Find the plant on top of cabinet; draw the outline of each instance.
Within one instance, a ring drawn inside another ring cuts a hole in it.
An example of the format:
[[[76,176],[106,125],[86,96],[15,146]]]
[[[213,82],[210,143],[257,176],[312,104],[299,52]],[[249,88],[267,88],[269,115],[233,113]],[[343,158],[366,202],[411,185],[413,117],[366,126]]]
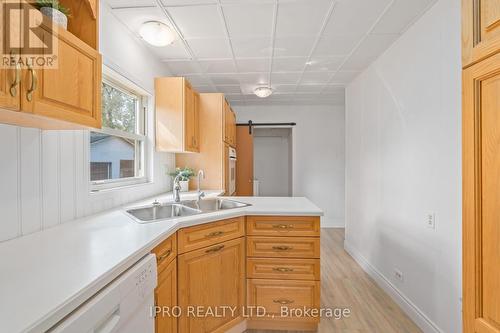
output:
[[[181,188],[181,192],[187,192],[189,189],[189,182],[191,178],[195,176],[195,174],[194,170],[188,167],[181,168],[177,167],[174,172],[170,172],[169,175],[170,176],[174,179],[179,175],[181,175],[179,179],[179,181]]]
[[[2,21],[2,31],[6,32],[0,36],[0,44],[6,47],[2,51],[3,58],[8,60],[6,65],[0,66],[0,122],[15,125],[45,129],[68,129],[101,128],[101,92],[102,58],[97,50],[98,40],[98,19],[97,0],[60,0],[57,8],[65,8],[73,13],[68,23],[68,30],[62,28],[26,1],[21,1],[4,6],[0,10],[0,16],[10,18]],[[28,39],[23,36],[33,29],[37,29],[35,38]],[[8,35],[11,45],[6,45],[5,39]],[[25,19],[20,19],[19,11],[25,14]],[[22,42],[30,44],[19,48]]]
[[[199,114],[198,110],[199,94],[192,87],[188,80],[183,77],[162,77],[155,79],[156,113],[156,150],[164,152],[199,152],[200,137],[199,134]]]

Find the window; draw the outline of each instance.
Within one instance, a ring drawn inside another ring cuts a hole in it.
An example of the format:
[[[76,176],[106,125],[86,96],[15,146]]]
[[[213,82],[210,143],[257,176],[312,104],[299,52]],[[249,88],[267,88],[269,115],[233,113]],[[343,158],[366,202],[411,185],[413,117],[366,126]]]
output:
[[[146,135],[145,130],[145,96],[114,80],[105,79],[102,83],[102,129],[90,132],[90,179],[93,191],[109,188],[134,184],[147,181],[144,171]]]

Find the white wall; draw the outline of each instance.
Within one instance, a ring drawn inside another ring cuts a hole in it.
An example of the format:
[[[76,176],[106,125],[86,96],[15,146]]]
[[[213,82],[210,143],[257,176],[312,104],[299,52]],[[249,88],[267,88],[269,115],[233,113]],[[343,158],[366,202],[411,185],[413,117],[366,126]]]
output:
[[[173,155],[154,153],[152,145],[155,140],[149,139],[149,154],[152,160],[151,169],[153,182],[145,185],[91,194],[88,181],[89,177],[89,131],[43,131],[0,124],[0,213],[0,241],[14,238],[50,227],[151,195],[170,189],[169,180],[164,170],[173,168],[174,162]],[[156,59],[111,13],[110,9],[103,4],[101,8],[101,50],[105,63],[119,72],[152,94],[154,77],[168,74],[163,64]],[[151,99],[149,110],[150,119],[154,119]],[[148,132],[153,134],[154,128],[152,122]]]
[[[318,206],[324,210],[325,215],[322,221],[322,226],[344,226],[344,128],[345,124],[344,107],[336,106],[239,106],[234,106],[238,122],[246,122],[250,119],[254,122],[297,122],[293,130],[293,196],[306,196]]]
[[[349,85],[346,91],[346,248],[400,303],[426,332],[461,332],[461,93],[460,24],[460,0],[440,0],[387,51]],[[436,218],[436,230],[426,227],[427,213],[434,213]],[[393,276],[395,267],[404,272],[404,281],[399,281]]]

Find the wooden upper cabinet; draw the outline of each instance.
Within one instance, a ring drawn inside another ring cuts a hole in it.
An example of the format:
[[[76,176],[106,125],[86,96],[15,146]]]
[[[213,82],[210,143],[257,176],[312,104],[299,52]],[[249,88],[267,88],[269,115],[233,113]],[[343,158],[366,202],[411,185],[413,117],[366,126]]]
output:
[[[223,134],[224,142],[232,147],[236,147],[236,117],[230,106],[228,102],[224,98],[224,105],[223,116],[224,128]]]
[[[84,8],[78,11],[72,10],[73,16],[69,18],[69,29],[65,30],[54,24],[37,10],[23,2],[23,10],[16,13],[10,13],[10,27],[2,27],[2,46],[7,34],[12,38],[19,38],[21,57],[33,57],[26,49],[48,45],[53,45],[53,53],[45,53],[33,64],[23,63],[22,67],[0,68],[0,122],[15,125],[45,129],[68,129],[101,128],[101,83],[102,61],[101,56],[96,49],[97,44],[98,10],[91,16],[91,7],[87,3]],[[26,25],[19,24],[21,15],[28,11],[29,22],[41,22],[39,34],[29,40],[29,46],[25,38],[21,38]],[[56,61],[54,66],[40,64],[39,59]],[[72,8],[81,3],[89,2],[88,0],[72,1]],[[81,39],[85,33],[86,40]],[[81,26],[77,30],[74,26]],[[88,34],[92,30],[94,34]],[[18,54],[12,54],[17,58]]]
[[[28,68],[24,70],[22,83],[23,93],[21,97],[22,111],[89,127],[96,128],[101,128],[101,96],[102,64],[101,55],[85,43],[66,31],[60,30],[56,33],[58,48],[58,67],[54,69],[46,69]],[[46,30],[44,38],[52,38],[52,32]]]
[[[198,95],[193,89],[188,81],[182,77],[164,77],[155,79],[156,113],[156,150],[166,152],[199,152],[199,124]]]
[[[0,107],[3,108],[19,111],[20,109],[20,98],[21,90],[20,92],[21,69],[20,65],[16,67],[0,67]],[[21,27],[20,22],[20,17],[14,18],[15,22],[12,22],[10,28],[6,28],[6,20],[4,20],[4,7],[3,4],[0,8],[0,14],[2,29],[0,32],[0,44],[1,54],[4,55],[3,47],[5,40],[9,37],[19,42],[20,42],[20,31]]]
[[[462,54],[463,66],[466,67],[500,51],[500,1],[496,0],[462,0]]]

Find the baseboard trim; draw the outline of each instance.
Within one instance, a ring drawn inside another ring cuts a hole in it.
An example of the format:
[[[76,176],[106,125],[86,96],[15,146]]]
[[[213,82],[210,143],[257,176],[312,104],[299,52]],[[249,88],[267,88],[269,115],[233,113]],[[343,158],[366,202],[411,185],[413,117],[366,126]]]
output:
[[[367,260],[358,250],[349,244],[347,240],[344,243],[344,249],[362,268],[366,273],[372,277],[375,281],[402,309],[425,333],[444,333],[431,319],[427,317],[423,311],[422,311],[380,272],[372,265]]]

